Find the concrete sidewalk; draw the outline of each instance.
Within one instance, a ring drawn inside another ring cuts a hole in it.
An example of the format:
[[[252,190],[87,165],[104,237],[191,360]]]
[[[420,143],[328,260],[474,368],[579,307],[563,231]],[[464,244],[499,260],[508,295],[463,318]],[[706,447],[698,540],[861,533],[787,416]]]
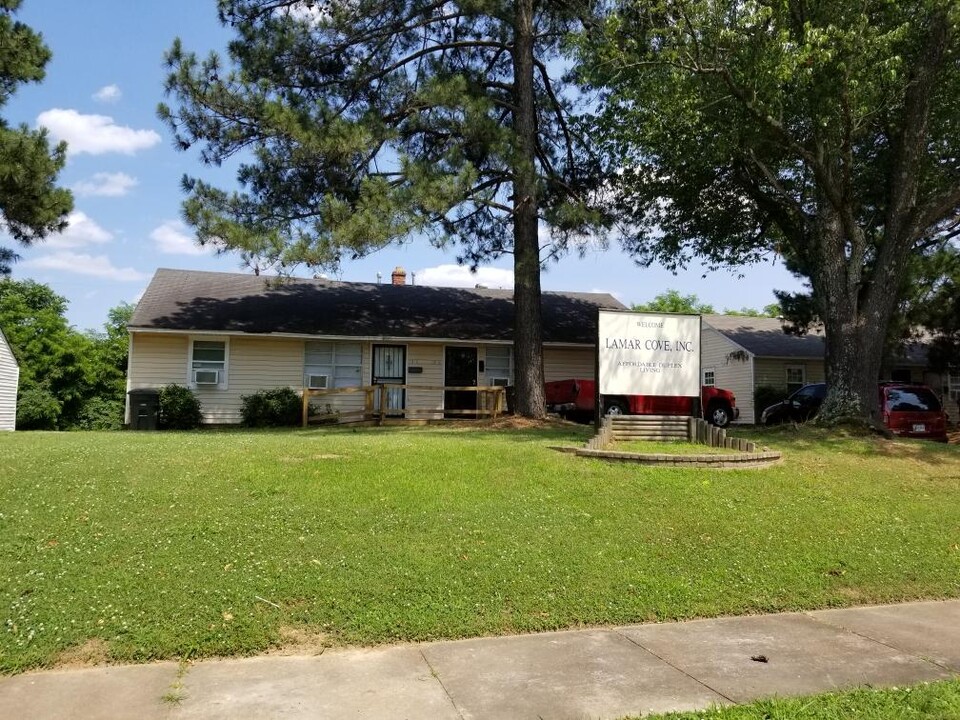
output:
[[[806,694],[861,685],[900,685],[960,675],[960,600],[775,615],[726,618],[668,624],[644,625],[330,652],[310,657],[263,656],[259,658],[197,662],[183,668],[174,662],[33,673],[0,679],[0,718],[42,720],[138,718],[143,720],[313,718],[431,718],[455,720],[519,718],[609,718],[745,702],[764,696]]]

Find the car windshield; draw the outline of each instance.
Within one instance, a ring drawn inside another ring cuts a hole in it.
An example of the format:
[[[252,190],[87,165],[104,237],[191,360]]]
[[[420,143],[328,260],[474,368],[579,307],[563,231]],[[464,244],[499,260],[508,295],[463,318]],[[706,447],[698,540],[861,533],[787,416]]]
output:
[[[934,393],[927,388],[891,388],[887,390],[886,403],[886,411],[893,412],[940,411],[941,405]]]

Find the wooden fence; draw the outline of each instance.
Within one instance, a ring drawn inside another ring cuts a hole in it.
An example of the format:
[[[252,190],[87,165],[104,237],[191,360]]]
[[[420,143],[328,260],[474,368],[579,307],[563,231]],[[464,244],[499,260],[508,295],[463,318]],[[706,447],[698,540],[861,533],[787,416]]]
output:
[[[369,386],[329,389],[304,389],[302,395],[302,425],[307,428],[310,418],[310,399],[362,393],[364,397],[363,410],[336,410],[334,415],[337,423],[375,421],[382,424],[386,419],[396,417],[406,419],[435,419],[439,415],[445,417],[486,417],[495,419],[506,410],[505,388],[500,386],[432,386],[397,384],[379,384]],[[448,392],[477,392],[477,409],[456,410],[439,407],[418,407],[388,408],[390,390],[424,392],[439,391],[442,398]]]

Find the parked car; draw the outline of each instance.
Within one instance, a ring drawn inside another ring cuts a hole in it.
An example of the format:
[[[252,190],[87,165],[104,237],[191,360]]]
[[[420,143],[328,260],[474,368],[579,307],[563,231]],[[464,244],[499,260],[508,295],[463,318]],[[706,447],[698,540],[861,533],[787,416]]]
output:
[[[768,407],[763,410],[760,417],[760,423],[764,425],[770,425],[788,422],[805,422],[817,413],[826,396],[827,388],[826,383],[815,383],[806,385],[796,391],[784,400]]]
[[[879,383],[879,397],[883,424],[897,436],[926,439],[941,442],[947,442],[947,416],[936,394],[928,386],[900,383]]]
[[[947,441],[946,427],[947,417],[935,393],[927,385],[903,383],[883,382],[878,384],[879,402],[882,423],[895,434],[902,437],[920,438],[943,442]],[[824,382],[807,385],[793,393],[785,400],[764,409],[759,420],[766,425],[787,422],[803,422],[814,416],[819,410],[826,395],[827,387]]]

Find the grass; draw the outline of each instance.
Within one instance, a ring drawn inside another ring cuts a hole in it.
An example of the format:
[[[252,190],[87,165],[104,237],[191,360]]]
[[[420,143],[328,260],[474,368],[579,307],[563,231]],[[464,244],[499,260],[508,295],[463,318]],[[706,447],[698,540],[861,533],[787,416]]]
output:
[[[256,653],[285,642],[368,644],[773,611],[960,595],[960,446],[833,437],[813,430],[750,433],[786,455],[783,465],[761,470],[664,469],[616,465],[557,452],[549,446],[585,441],[588,429],[468,430],[441,428],[173,433],[17,433],[0,435],[0,668],[7,673],[65,662],[90,645],[114,662]]]
[[[645,720],[960,720],[960,679],[900,688],[878,689],[859,689],[797,698],[764,700],[745,705],[716,708],[699,712],[671,713],[663,715],[644,716]]]

